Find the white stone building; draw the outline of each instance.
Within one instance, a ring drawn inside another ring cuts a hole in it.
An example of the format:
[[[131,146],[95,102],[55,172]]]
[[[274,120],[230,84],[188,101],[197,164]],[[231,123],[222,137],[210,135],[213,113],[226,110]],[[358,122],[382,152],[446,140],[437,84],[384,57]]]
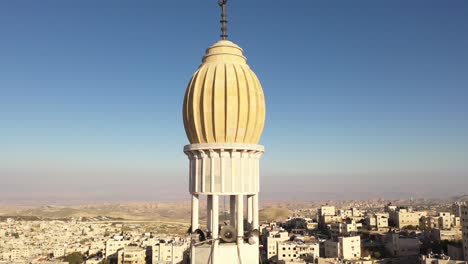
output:
[[[277,256],[278,252],[278,243],[289,240],[289,236],[288,232],[284,230],[279,228],[274,228],[276,229],[270,230],[265,232],[264,241],[265,248],[268,260],[272,260]]]
[[[399,228],[403,228],[409,226],[417,227],[420,223],[420,218],[427,215],[427,212],[423,211],[414,211],[408,208],[397,208],[396,210],[392,212],[391,210],[390,214],[390,218],[395,225],[395,226]]]
[[[334,206],[323,206],[318,209],[318,215],[321,216],[335,216],[336,214],[336,210]]]
[[[334,237],[352,235],[362,231],[362,223],[356,223],[356,221],[349,219],[348,218],[345,222],[341,222],[333,223],[329,224],[328,227],[333,238]]]
[[[415,237],[410,237],[398,234],[399,233],[389,233],[384,237],[385,243],[385,248],[389,254],[395,257],[410,256],[420,255],[420,249],[421,243],[419,239]]]
[[[388,226],[389,214],[387,213],[374,213],[376,214],[371,214],[366,216],[365,218],[365,222],[366,224],[371,230],[384,231],[388,230]]]
[[[183,261],[187,261],[187,252],[190,246],[190,244],[186,241],[172,241],[165,243],[161,242],[156,244],[152,246],[152,264],[163,263],[174,263],[172,264],[186,263]]]
[[[120,236],[114,236],[116,237],[110,239],[106,241],[105,253],[105,257],[108,258],[116,257],[117,256],[116,253],[123,248],[131,243],[131,241],[129,240],[124,239],[124,237]]]
[[[330,258],[336,258],[348,260],[356,260],[361,258],[361,241],[359,236],[354,236],[350,237],[340,237],[336,240],[327,240],[324,245],[325,247],[325,257]]]
[[[277,258],[278,262],[295,262],[307,260],[312,261],[315,257],[319,257],[319,252],[320,250],[319,243],[305,243],[301,241],[284,241],[277,243],[278,247],[278,251]]]
[[[461,229],[457,228],[454,228],[445,230],[436,228],[428,230],[424,231],[425,236],[431,240],[436,241],[441,241],[445,240],[452,241],[458,241],[462,239],[462,233]]]
[[[147,249],[136,246],[124,246],[124,248],[123,249],[119,249],[117,254],[118,256],[118,264],[146,264],[146,250]]]

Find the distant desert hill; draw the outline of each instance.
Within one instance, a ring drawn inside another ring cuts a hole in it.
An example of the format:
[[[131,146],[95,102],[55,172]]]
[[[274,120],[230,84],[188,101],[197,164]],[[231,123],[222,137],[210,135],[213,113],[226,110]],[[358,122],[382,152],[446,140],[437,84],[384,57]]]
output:
[[[35,216],[41,218],[54,219],[71,218],[88,217],[86,218],[97,217],[106,217],[133,220],[152,220],[188,222],[190,218],[190,207],[189,203],[154,203],[148,202],[138,203],[123,203],[107,204],[91,205],[69,206],[44,206],[28,208],[24,208],[13,210],[7,210],[1,215],[20,216]]]
[[[459,201],[463,201],[467,202],[468,200],[468,194],[464,194],[466,195],[455,196],[450,199],[454,202]]]
[[[268,208],[261,209],[259,212],[259,217],[261,222],[268,221],[281,221],[285,220],[288,216],[292,215],[292,211],[287,209],[279,208],[268,207]]]
[[[126,203],[119,203],[99,204],[72,206],[63,206],[53,205],[29,207],[0,206],[0,209],[3,209],[0,215],[9,216],[37,217],[41,219],[53,219],[76,218],[82,217],[86,218],[107,217],[115,219],[136,220],[151,220],[189,222],[191,211],[189,202],[170,202],[166,203],[148,202],[130,202]],[[284,220],[293,213],[291,210],[270,205],[259,212],[260,221]],[[200,215],[202,222],[205,215]],[[207,206],[202,202],[201,207]]]
[[[106,203],[62,206],[58,205],[48,205],[44,206],[20,204],[18,205],[2,204],[0,200],[0,217],[16,216],[33,217],[51,219],[78,218],[80,217],[91,218],[101,217],[101,219],[110,218],[115,219],[169,221],[189,223],[190,219],[191,211],[190,201],[176,202],[138,202]],[[261,207],[259,214],[261,222],[276,220],[284,220],[293,214],[293,210],[302,209],[314,209],[326,204],[332,205],[338,208],[355,206],[363,202],[357,201],[312,201],[308,202],[276,201],[263,201]],[[468,201],[468,194],[442,199],[409,199],[387,200],[378,198],[366,200],[365,203],[374,202],[382,206],[390,202],[395,205],[406,205],[435,204],[433,205],[442,204],[450,205],[456,201]],[[200,212],[206,212],[206,201],[200,201]],[[200,213],[200,220],[205,221],[206,214]]]

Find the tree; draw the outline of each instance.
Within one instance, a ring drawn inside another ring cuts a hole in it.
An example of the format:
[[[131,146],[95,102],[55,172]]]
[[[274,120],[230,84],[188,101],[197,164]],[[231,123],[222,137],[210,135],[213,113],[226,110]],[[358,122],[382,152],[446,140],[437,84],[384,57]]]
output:
[[[63,258],[64,261],[69,263],[70,264],[81,264],[86,260],[85,256],[78,252],[74,252],[64,257]]]
[[[401,229],[408,230],[416,230],[419,228],[417,226],[409,225],[404,227]]]

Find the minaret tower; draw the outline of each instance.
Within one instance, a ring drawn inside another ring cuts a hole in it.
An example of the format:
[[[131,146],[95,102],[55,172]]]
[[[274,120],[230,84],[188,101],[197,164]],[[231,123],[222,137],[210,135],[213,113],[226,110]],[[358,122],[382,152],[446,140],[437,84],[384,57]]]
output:
[[[192,201],[191,223],[192,241],[190,256],[191,263],[202,264],[259,263],[259,250],[258,233],[259,223],[258,210],[259,178],[259,160],[264,151],[264,147],[258,144],[263,130],[265,117],[265,104],[263,90],[257,77],[247,64],[241,48],[227,39],[226,18],[226,0],[217,1],[222,9],[222,34],[220,40],[208,48],[200,66],[188,84],[183,105],[183,117],[185,130],[190,144],[183,148],[189,159],[189,189]],[[206,212],[200,212],[200,199],[206,195],[207,207]],[[227,201],[230,205],[220,214],[220,200],[223,206]],[[206,213],[206,227],[200,224]],[[222,217],[229,213],[229,217]]]

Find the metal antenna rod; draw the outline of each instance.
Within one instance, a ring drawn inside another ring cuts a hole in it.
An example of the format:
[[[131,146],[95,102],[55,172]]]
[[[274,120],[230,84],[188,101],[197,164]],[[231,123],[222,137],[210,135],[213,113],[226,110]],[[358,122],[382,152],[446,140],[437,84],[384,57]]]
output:
[[[221,14],[221,21],[220,21],[222,25],[221,29],[222,33],[220,36],[223,40],[226,40],[228,36],[227,33],[227,25],[226,10],[226,6],[227,0],[218,0],[218,4],[221,8],[222,13]]]

